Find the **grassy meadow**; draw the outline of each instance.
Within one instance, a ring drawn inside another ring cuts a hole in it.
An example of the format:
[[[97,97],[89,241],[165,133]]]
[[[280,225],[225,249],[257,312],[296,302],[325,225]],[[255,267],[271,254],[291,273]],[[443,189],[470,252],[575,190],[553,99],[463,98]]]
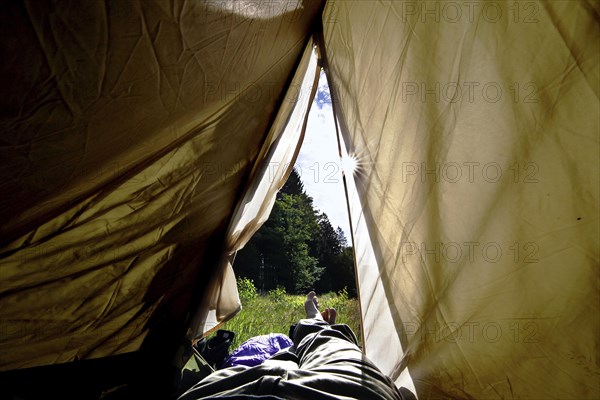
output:
[[[261,295],[251,291],[247,293],[242,286],[240,292],[243,308],[234,318],[224,324],[221,329],[233,331],[236,335],[229,351],[232,351],[245,341],[254,336],[262,335],[270,333],[279,333],[288,334],[290,325],[297,323],[299,319],[306,318],[304,307],[305,296],[288,294],[282,289],[271,290],[268,294]],[[347,294],[344,290],[337,293],[318,294],[319,303],[321,310],[331,306],[337,310],[337,322],[349,325],[362,344],[362,333],[360,327],[360,315],[357,299],[348,298]]]

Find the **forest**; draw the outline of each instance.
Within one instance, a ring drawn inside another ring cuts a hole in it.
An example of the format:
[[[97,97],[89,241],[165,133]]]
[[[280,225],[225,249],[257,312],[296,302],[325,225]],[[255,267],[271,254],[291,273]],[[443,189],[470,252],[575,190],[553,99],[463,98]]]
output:
[[[333,228],[326,214],[314,208],[312,198],[306,193],[299,174],[294,169],[286,183],[279,192],[269,218],[243,249],[237,253],[234,264],[236,276],[253,280],[258,290],[263,293],[282,287],[287,293],[302,294],[313,289],[319,293],[336,292],[346,288],[348,296],[356,297],[356,290],[353,255],[353,251],[340,227]]]

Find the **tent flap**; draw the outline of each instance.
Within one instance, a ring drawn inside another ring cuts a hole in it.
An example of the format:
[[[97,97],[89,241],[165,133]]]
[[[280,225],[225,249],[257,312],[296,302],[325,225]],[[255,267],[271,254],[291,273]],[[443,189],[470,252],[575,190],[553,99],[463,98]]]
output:
[[[189,312],[220,259],[228,224],[309,38],[311,26],[320,9],[320,2],[271,2],[263,7],[241,7],[229,2],[101,2],[95,1],[73,7],[66,3],[35,1],[5,4],[2,15],[2,126],[1,167],[1,252],[0,371],[134,352],[144,345],[151,351],[164,350],[166,339],[181,333]]]
[[[329,1],[324,13],[333,20],[324,23],[324,37],[331,80],[349,153],[357,157],[360,168],[354,175],[358,196],[352,205],[352,221],[357,251],[362,312],[365,317],[366,353],[401,385],[409,371],[420,398],[532,398],[591,399],[600,397],[598,359],[599,305],[598,276],[599,254],[598,232],[599,156],[598,46],[591,45],[600,35],[596,12],[585,2],[361,2]]]
[[[314,44],[311,39],[305,49],[302,58],[265,142],[256,165],[245,189],[244,194],[236,207],[225,240],[226,244],[216,277],[206,291],[203,302],[194,319],[189,334],[191,340],[216,329],[224,321],[232,317],[241,309],[232,262],[236,252],[242,248],[252,236],[268,218],[274,203],[277,192],[285,183],[293,167],[303,139],[309,109],[315,93],[319,70],[317,61],[318,57]]]

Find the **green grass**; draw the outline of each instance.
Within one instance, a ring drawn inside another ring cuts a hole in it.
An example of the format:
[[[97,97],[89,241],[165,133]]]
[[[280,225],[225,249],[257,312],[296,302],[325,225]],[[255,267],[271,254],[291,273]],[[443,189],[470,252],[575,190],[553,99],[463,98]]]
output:
[[[279,333],[288,334],[290,326],[305,318],[304,307],[305,296],[285,294],[285,292],[273,293],[269,295],[259,295],[251,299],[242,299],[243,309],[231,320],[225,323],[221,328],[235,332],[235,337],[229,351],[232,351],[249,338],[270,333]],[[321,310],[327,307],[334,307],[337,311],[337,323],[346,324],[356,333],[359,343],[363,343],[360,326],[360,317],[357,299],[348,299],[346,293],[342,292],[340,294],[330,293],[318,296]]]

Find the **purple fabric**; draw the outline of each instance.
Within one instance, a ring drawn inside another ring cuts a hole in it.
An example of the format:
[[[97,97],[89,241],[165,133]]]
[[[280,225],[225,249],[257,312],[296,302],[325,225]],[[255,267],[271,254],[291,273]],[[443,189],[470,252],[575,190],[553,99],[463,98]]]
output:
[[[239,365],[252,366],[259,365],[276,353],[293,345],[293,343],[288,336],[281,334],[272,334],[266,335],[256,336],[244,342],[236,349],[232,353],[225,362],[222,368],[230,367]]]

